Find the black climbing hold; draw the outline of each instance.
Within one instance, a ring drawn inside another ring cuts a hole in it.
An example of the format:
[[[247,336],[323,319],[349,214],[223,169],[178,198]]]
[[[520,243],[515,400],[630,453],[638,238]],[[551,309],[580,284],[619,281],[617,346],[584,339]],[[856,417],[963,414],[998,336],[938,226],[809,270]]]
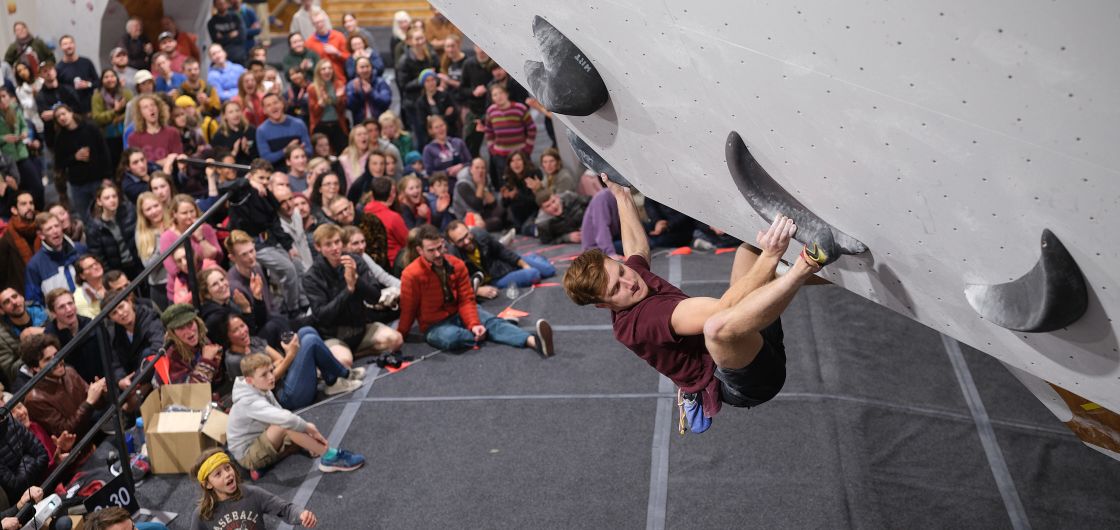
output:
[[[592,63],[582,51],[556,28],[540,16],[535,16],[533,24],[533,30],[543,57],[543,62],[525,61],[525,71],[530,88],[538,100],[550,111],[566,115],[587,116],[601,108],[609,100],[609,93],[603,80]]]
[[[1033,268],[1023,276],[1008,283],[993,285],[969,284],[965,290],[966,298],[977,313],[985,319],[1010,330],[1028,332],[1046,332],[1058,330],[1075,322],[1086,312],[1088,305],[1088,289],[1083,275],[1074,259],[1055,235],[1049,229],[1044,229],[1041,238],[1041,254]]]
[[[807,245],[817,244],[828,256],[826,264],[839,258],[841,254],[858,254],[867,251],[866,245],[833,227],[808,209],[776,182],[754,158],[738,133],[732,130],[726,141],[725,152],[729,171],[740,192],[754,210],[768,222],[772,222],[776,215],[783,214],[793,219],[797,226],[795,239]]]
[[[572,148],[583,164],[592,170],[597,173],[605,173],[610,180],[622,186],[630,187],[631,185],[628,180],[623,177],[592,148],[569,128],[567,135]]]

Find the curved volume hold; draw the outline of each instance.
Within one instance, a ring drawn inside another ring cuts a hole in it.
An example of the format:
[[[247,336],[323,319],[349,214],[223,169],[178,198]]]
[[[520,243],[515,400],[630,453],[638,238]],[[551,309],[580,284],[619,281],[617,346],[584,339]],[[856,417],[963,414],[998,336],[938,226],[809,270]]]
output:
[[[592,148],[569,128],[567,135],[572,148],[582,163],[596,173],[605,173],[609,180],[623,186],[629,187],[632,186],[628,180],[623,177]]]
[[[726,140],[725,153],[729,171],[739,191],[757,213],[768,222],[772,222],[776,215],[783,214],[793,219],[797,226],[795,239],[807,245],[815,243],[828,254],[827,264],[835,261],[842,254],[858,254],[866,251],[868,246],[833,227],[808,209],[775,181],[753,157],[739,134],[733,130]]]
[[[1041,255],[1031,270],[1019,278],[1007,283],[995,285],[969,284],[965,290],[966,298],[975,311],[983,318],[1010,330],[1028,332],[1047,332],[1060,329],[1075,322],[1086,312],[1088,305],[1088,291],[1083,274],[1075,261],[1064,246],[1050,230],[1044,228],[1041,239]]]
[[[556,28],[540,16],[535,16],[533,24],[533,31],[544,59],[543,63],[535,61],[526,61],[525,70],[530,89],[539,101],[550,111],[566,115],[587,116],[599,110],[610,99],[607,87],[592,63],[582,51]]]

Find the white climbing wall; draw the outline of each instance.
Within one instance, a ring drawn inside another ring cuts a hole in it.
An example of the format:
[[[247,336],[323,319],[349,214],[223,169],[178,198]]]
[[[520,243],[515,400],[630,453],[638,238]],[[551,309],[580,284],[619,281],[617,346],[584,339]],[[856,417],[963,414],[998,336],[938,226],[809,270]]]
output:
[[[1113,411],[1120,411],[1120,357],[1115,319],[1120,317],[1120,157],[1120,5],[1114,2],[994,1],[747,2],[728,0],[697,2],[555,2],[435,0],[436,6],[525,86],[524,61],[542,59],[530,29],[534,15],[543,16],[580,47],[604,77],[612,102],[588,118],[559,117],[647,195],[748,240],[764,225],[734,187],[724,159],[724,141],[731,130],[740,132],[753,154],[776,181],[826,221],[870,246],[869,254],[842,257],[823,274],[844,287]],[[1042,229],[1052,229],[1078,263],[1091,290],[1088,313],[1064,331],[1036,334],[1011,332],[980,319],[962,294],[967,283],[1000,284],[1023,275],[1036,263]]]

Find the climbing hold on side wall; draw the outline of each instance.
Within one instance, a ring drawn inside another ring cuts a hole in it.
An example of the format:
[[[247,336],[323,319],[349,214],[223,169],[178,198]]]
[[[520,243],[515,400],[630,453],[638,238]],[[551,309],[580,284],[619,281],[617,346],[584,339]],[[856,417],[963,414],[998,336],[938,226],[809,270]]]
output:
[[[1007,283],[992,285],[969,284],[964,292],[969,303],[979,315],[997,325],[1011,330],[1027,332],[1046,332],[1058,330],[1075,322],[1086,312],[1088,305],[1088,289],[1083,275],[1074,259],[1056,236],[1049,229],[1044,229],[1041,238],[1041,255],[1031,270],[1019,278]]]
[[[628,180],[623,177],[592,148],[569,128],[567,135],[572,148],[583,164],[592,170],[597,173],[605,173],[610,180],[622,186],[630,187],[631,185]]]
[[[795,239],[807,245],[816,244],[828,256],[826,264],[835,261],[842,254],[857,254],[865,252],[868,248],[863,243],[833,227],[808,209],[777,183],[753,157],[739,134],[732,130],[726,141],[725,152],[728,168],[734,182],[743,196],[754,210],[768,223],[772,222],[776,215],[783,214],[793,219],[797,226]]]
[[[606,85],[593,64],[581,50],[557,29],[540,16],[535,16],[533,24],[533,30],[543,57],[543,62],[526,61],[525,70],[530,88],[537,99],[550,111],[566,115],[587,116],[597,111],[608,101],[609,95]]]

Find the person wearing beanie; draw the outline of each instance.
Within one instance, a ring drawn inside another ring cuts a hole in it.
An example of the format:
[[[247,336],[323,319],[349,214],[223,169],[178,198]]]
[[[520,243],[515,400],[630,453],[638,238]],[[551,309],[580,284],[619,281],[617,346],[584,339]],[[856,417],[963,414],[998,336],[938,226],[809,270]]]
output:
[[[417,145],[426,151],[426,147],[436,135],[432,130],[435,126],[432,120],[439,116],[445,123],[443,138],[447,138],[447,132],[454,131],[456,135],[460,129],[458,108],[453,101],[449,91],[443,90],[435,69],[427,68],[421,71],[418,79],[422,89],[415,102],[415,114],[417,121],[415,129]],[[470,157],[469,152],[465,152],[464,161],[469,161]]]
[[[221,346],[209,342],[205,325],[192,305],[180,303],[169,306],[160,317],[166,331],[164,344],[169,365],[169,381],[163,382],[169,384],[194,383],[216,383],[220,380],[223,354]]]

